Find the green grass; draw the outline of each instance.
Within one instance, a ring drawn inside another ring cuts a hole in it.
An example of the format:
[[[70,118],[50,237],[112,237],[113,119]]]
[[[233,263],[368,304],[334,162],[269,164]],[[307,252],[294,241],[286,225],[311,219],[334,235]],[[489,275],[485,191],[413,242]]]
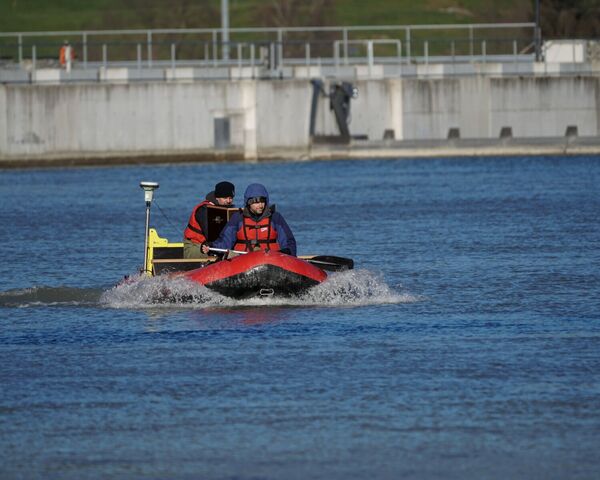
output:
[[[202,5],[192,6],[189,12],[195,15],[182,15],[178,17],[172,13],[173,6],[181,4],[181,0],[166,0],[152,3],[159,6],[149,12],[146,7],[135,9],[136,1],[102,0],[0,0],[0,32],[82,30],[124,28],[176,28],[181,26],[205,28],[219,27],[218,16],[211,21],[205,19],[194,22],[194,18],[201,18]],[[500,2],[489,0],[334,0],[334,11],[329,14],[333,25],[391,25],[489,22],[498,21],[522,21],[531,9],[529,0],[507,0]],[[232,27],[264,26],[266,22],[255,13],[274,0],[230,0],[230,23]],[[211,0],[210,5],[216,13],[220,12],[220,0]],[[143,1],[136,5],[145,5]]]

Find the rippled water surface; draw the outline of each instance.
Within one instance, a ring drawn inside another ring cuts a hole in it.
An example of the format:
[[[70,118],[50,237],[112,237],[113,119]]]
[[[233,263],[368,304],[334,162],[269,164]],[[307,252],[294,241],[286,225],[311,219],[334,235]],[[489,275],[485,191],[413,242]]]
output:
[[[594,157],[511,158],[313,162],[0,171],[0,385],[0,478],[364,479],[427,478],[598,478],[600,431],[600,157]],[[301,298],[234,301],[181,281],[138,277],[143,257],[144,202],[139,180],[160,181],[151,221],[161,235],[178,241],[192,207],[218,180],[233,180],[240,195],[248,183],[262,181],[294,231],[302,254],[329,254],[354,258],[357,270],[334,275]],[[167,286],[175,301],[163,303],[160,292]],[[130,283],[115,287],[125,274],[132,276]]]

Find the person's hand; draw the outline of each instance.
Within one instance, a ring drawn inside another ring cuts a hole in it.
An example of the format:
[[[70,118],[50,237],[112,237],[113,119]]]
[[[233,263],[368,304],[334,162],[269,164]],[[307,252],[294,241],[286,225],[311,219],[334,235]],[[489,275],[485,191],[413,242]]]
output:
[[[210,248],[208,244],[204,243],[201,245],[201,249],[202,253],[207,254],[208,254],[210,250],[208,249]]]

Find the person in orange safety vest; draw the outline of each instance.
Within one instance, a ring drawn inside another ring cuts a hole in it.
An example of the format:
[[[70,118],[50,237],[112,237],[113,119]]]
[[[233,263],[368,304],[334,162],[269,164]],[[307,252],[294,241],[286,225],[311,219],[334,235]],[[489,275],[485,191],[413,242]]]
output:
[[[75,58],[75,53],[74,49],[67,40],[65,40],[59,51],[59,62],[62,68],[64,68],[68,71],[72,70],[71,69],[72,63]]]
[[[216,184],[214,190],[206,195],[206,199],[194,207],[189,219],[188,224],[184,232],[184,249],[183,254],[184,258],[205,258],[209,255],[203,251],[202,246],[205,245],[207,240],[205,234],[207,230],[208,217],[206,207],[209,205],[217,205],[227,207],[233,207],[233,200],[235,196],[235,189],[234,184],[224,181]]]

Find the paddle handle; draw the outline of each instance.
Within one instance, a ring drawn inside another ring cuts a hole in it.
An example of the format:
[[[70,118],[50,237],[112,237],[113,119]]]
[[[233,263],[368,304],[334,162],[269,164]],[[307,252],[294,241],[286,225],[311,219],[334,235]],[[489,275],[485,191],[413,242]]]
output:
[[[210,247],[209,246],[209,251],[212,251],[222,253],[226,253],[231,252],[237,254],[246,254],[249,252],[243,251],[231,250],[218,248]]]

